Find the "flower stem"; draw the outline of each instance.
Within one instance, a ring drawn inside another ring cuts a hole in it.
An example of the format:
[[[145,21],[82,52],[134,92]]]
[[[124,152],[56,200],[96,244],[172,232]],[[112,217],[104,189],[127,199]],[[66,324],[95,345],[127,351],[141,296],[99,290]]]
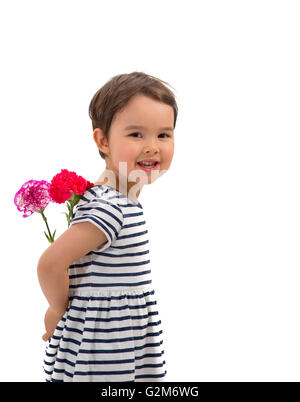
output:
[[[50,236],[47,236],[45,232],[44,232],[47,238],[50,243],[54,242],[55,230],[52,236],[50,229],[48,225],[46,216],[44,214],[44,210],[42,209],[37,212],[40,212],[46,225],[48,231],[48,235]]]

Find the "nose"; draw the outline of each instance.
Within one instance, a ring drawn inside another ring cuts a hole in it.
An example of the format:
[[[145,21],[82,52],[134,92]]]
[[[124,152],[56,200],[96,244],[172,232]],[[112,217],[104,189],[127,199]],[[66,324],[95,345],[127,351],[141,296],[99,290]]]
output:
[[[159,148],[157,140],[154,138],[150,138],[152,139],[148,139],[146,143],[145,142],[144,151],[145,153],[149,153],[149,152],[154,154],[159,152]]]

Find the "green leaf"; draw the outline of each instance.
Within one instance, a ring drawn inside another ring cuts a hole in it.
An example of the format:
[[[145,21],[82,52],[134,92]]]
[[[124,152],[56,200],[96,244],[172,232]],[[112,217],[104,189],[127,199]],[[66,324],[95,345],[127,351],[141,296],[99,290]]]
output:
[[[44,233],[48,241],[51,243],[51,240],[46,232],[44,230]]]

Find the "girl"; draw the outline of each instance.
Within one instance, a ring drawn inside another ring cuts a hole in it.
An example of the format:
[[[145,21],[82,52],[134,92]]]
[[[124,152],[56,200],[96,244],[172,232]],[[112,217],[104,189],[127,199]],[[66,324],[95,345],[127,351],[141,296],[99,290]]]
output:
[[[40,257],[37,268],[39,281],[43,292],[49,303],[45,316],[45,332],[43,340],[48,341],[43,368],[46,375],[46,381],[70,382],[74,381],[105,382],[164,381],[167,371],[164,357],[163,330],[152,285],[148,234],[142,206],[137,199],[144,184],[150,184],[170,167],[174,151],[174,132],[177,115],[177,106],[174,95],[159,79],[141,72],[115,76],[96,92],[90,104],[89,111],[93,128],[93,136],[101,157],[106,161],[106,168],[93,187],[86,190],[76,207],[71,225]]]

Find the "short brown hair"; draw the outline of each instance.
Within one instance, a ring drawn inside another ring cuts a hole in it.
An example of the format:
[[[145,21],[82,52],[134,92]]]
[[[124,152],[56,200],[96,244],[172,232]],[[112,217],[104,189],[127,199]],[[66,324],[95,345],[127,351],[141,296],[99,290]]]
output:
[[[170,84],[155,77],[142,72],[133,72],[128,74],[121,74],[113,77],[96,92],[91,101],[89,107],[89,115],[92,121],[93,130],[100,127],[103,131],[105,136],[108,138],[109,132],[114,115],[124,107],[135,94],[142,94],[148,96],[153,99],[160,101],[171,106],[174,111],[174,129],[176,124],[178,109],[174,93],[165,86]],[[107,155],[99,150],[100,155],[104,160]]]

